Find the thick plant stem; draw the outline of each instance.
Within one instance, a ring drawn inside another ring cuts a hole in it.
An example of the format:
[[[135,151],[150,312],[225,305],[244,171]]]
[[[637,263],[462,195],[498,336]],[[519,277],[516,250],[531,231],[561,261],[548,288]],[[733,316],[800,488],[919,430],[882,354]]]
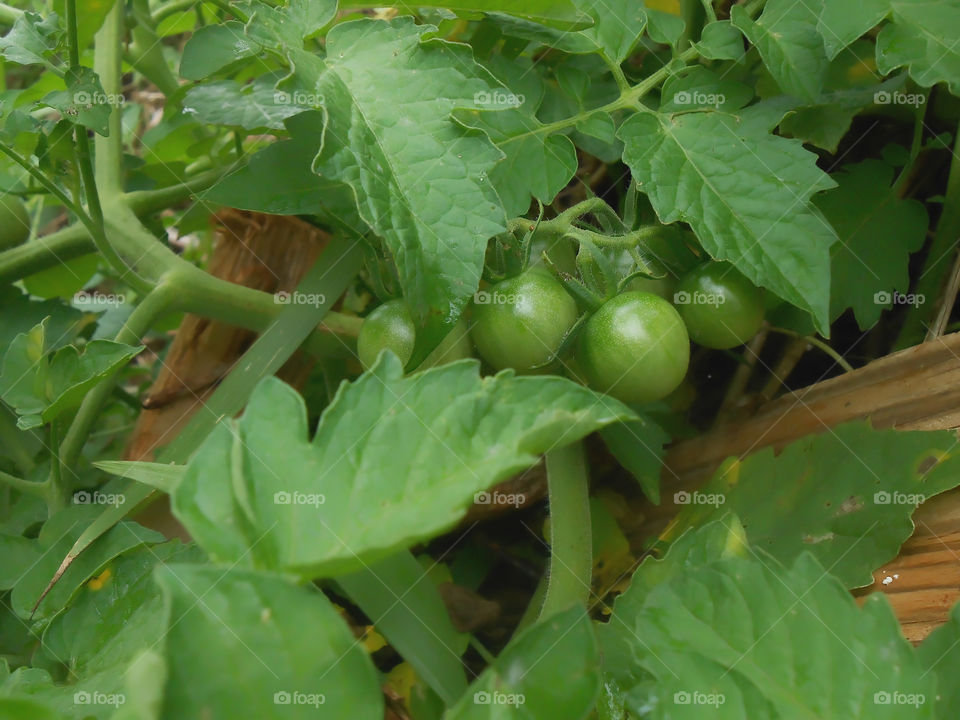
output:
[[[587,473],[582,443],[578,442],[546,453],[550,515],[551,554],[547,592],[540,614],[541,620],[576,605],[586,606],[590,596],[592,576],[592,544]]]
[[[99,77],[107,98],[119,98],[121,91],[121,55],[124,44],[125,29],[124,25],[125,11],[125,4],[117,2],[108,14],[103,25],[95,36],[95,45],[94,68]],[[122,193],[121,173],[122,161],[122,143],[121,106],[116,101],[112,105],[108,125],[108,135],[104,137],[97,135],[95,139],[96,163],[96,185],[102,195],[114,199]]]
[[[46,484],[25,480],[0,470],[0,484],[6,485],[20,492],[34,495],[40,497],[46,497]]]
[[[923,341],[939,310],[938,304],[950,270],[960,234],[960,126],[956,133],[943,208],[920,275],[912,293],[925,299],[924,303],[911,309],[907,316],[894,347],[896,351],[915,345]]]

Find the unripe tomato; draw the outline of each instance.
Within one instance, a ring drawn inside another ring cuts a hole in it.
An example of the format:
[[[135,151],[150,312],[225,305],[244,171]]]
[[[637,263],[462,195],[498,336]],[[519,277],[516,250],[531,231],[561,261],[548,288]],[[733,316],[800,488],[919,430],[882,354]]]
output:
[[[576,356],[579,366],[591,387],[629,403],[643,403],[661,399],[673,391],[683,381],[689,362],[689,337],[680,315],[669,302],[653,294],[636,291],[623,293],[606,302],[586,323],[579,337]]]
[[[30,218],[23,201],[12,195],[0,195],[0,250],[5,250],[20,245],[29,238],[30,230]]]
[[[576,304],[558,280],[546,270],[534,267],[515,277],[505,280],[478,294],[473,305],[473,339],[480,356],[496,369],[513,368],[519,371],[526,371],[548,362],[556,353],[564,337],[576,322],[578,315]]]
[[[706,347],[718,349],[728,349],[742,344],[752,338],[761,327],[764,317],[763,297],[761,291],[729,263],[710,262],[693,269],[681,279],[674,297],[675,303],[693,341]]]
[[[365,319],[361,327],[357,340],[358,355],[362,366],[366,369],[372,366],[382,350],[388,349],[394,352],[405,366],[412,356],[416,338],[415,325],[411,314],[403,299],[394,299],[384,303],[371,312]]]

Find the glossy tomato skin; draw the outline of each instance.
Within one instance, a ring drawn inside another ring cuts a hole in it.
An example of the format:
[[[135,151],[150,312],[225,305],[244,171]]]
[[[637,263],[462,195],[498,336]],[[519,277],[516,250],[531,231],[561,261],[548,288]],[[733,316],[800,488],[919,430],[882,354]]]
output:
[[[22,200],[15,196],[3,194],[0,198],[0,250],[8,249],[21,244],[29,238],[30,230],[30,218],[27,210]]]
[[[416,338],[415,325],[411,314],[403,299],[394,299],[384,303],[371,312],[363,322],[357,340],[358,355],[363,368],[367,369],[373,365],[382,350],[389,349],[395,353],[404,365],[408,363],[413,352]]]
[[[475,346],[481,357],[497,370],[511,367],[521,372],[528,371],[547,362],[555,355],[564,337],[576,322],[578,315],[576,304],[560,283],[546,270],[534,267],[517,276],[503,281],[476,295],[472,312],[472,334]]]
[[[709,348],[726,349],[738,346],[751,339],[761,327],[764,317],[763,297],[761,291],[729,263],[710,262],[693,269],[680,280],[674,300],[691,338],[695,342]]]
[[[607,301],[586,323],[578,339],[576,359],[590,386],[628,403],[645,403],[664,398],[681,384],[689,363],[689,337],[680,315],[672,305],[661,297],[649,293],[633,291],[621,294]]]

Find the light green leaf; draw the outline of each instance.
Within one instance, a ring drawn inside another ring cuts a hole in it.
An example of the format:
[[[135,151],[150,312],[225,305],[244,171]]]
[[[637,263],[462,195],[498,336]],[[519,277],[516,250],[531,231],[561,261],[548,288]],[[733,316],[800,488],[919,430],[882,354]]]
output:
[[[274,89],[276,77],[269,75],[259,77],[251,83],[243,85],[233,80],[216,81],[194,86],[187,91],[183,101],[183,112],[190,114],[200,122],[217,125],[238,126],[251,131],[260,128],[283,129],[285,119],[297,114],[308,108],[291,101],[294,97]]]
[[[337,10],[337,0],[290,0],[286,6],[276,7],[257,0],[239,5],[248,12],[251,19],[246,29],[249,36],[266,46],[288,48],[302,48],[304,39],[316,34],[334,18]]]
[[[937,691],[934,716],[939,720],[950,720],[957,717],[960,712],[960,685],[956,683],[957,672],[960,667],[960,605],[955,604],[951,610],[948,621],[933,631],[917,648],[917,655],[922,666],[937,679]]]
[[[804,149],[798,141],[775,137],[745,123],[741,128],[734,117],[718,113],[691,113],[669,116],[646,113],[633,116],[620,128],[619,135],[625,144],[624,159],[663,223],[689,222],[706,251],[717,260],[728,260],[756,284],[769,289],[795,305],[810,312],[820,332],[829,333],[829,248],[836,240],[836,233],[809,203],[812,194],[836,184],[816,166],[816,156]]]
[[[93,463],[95,467],[107,473],[127,479],[131,479],[141,483],[168,493],[172,491],[181,480],[186,470],[185,466],[172,464],[141,461],[101,461]]]
[[[603,655],[605,676],[625,687],[631,687],[647,673],[634,664],[635,636],[624,628],[621,618],[632,617],[641,610],[648,595],[656,587],[683,573],[691,572],[724,558],[745,556],[748,552],[744,530],[735,516],[727,515],[721,519],[687,531],[670,544],[664,556],[647,555],[632,576],[628,590],[616,598],[615,613],[609,622],[597,625],[597,633]]]
[[[812,102],[818,99],[829,64],[817,26],[818,17],[808,4],[791,0],[770,0],[764,7],[764,11],[756,21],[752,20],[742,5],[736,5],[731,10],[731,22],[741,30],[758,50],[767,68],[784,92]]]
[[[122,506],[122,497],[102,495],[95,496],[91,493],[88,498],[78,494],[76,503],[53,515],[44,525],[36,541],[38,551],[42,555],[37,563],[31,566],[14,588],[11,597],[12,608],[23,618],[29,618],[34,607],[70,549],[73,542],[102,509],[101,501],[113,500]],[[132,522],[124,522],[118,524],[102,536],[84,553],[75,560],[39,604],[33,618],[40,619],[52,617],[65,607],[81,586],[100,572],[110,560],[134,548],[149,543],[156,543],[164,540],[162,535]]]
[[[352,384],[344,385],[323,414],[314,441],[307,440],[305,405],[297,393],[276,379],[265,379],[257,388],[240,420],[219,426],[191,460],[185,477],[172,494],[173,512],[214,559],[294,572],[306,577],[340,575],[445,531],[463,516],[479,492],[535,463],[540,453],[558,444],[571,443],[607,423],[633,417],[626,407],[560,377],[516,377],[508,372],[481,380],[476,361],[461,361],[405,377],[399,359],[386,352],[374,368]]]
[[[710,22],[704,28],[699,42],[695,43],[695,46],[703,57],[715,60],[734,60],[739,61],[745,54],[743,34],[727,20]]]
[[[0,590],[10,590],[18,583],[23,576],[37,561],[42,554],[35,539],[3,534],[0,537],[0,556],[5,560],[0,568]]]
[[[170,622],[166,637],[168,673],[162,720],[207,717],[218,718],[315,718],[319,716],[365,720],[382,720],[384,711],[378,677],[372,663],[330,601],[317,588],[296,586],[283,576],[251,571],[198,565],[169,565],[158,568],[155,577],[167,599]]]
[[[670,440],[670,435],[659,425],[648,417],[642,417],[636,420],[608,425],[600,430],[600,434],[608,448],[620,464],[634,476],[639,483],[645,495],[655,504],[660,503],[660,476],[663,466],[664,445]]]
[[[340,576],[337,583],[351,600],[369,617],[375,620],[376,629],[415,670],[418,676],[448,704],[453,704],[466,690],[467,681],[460,657],[470,636],[456,631],[452,624],[449,613],[435,585],[424,578],[424,568],[410,552],[402,551],[354,573]]]
[[[853,119],[858,113],[860,108],[846,106],[836,103],[827,103],[815,105],[799,107],[782,121],[779,129],[785,136],[799,139],[805,143],[821,148],[831,153],[835,153],[839,144],[849,129]]]
[[[70,344],[52,353],[47,353],[46,332],[47,319],[28,332],[17,336],[4,356],[0,384],[0,397],[15,409],[19,416],[18,425],[22,430],[48,423],[64,412],[76,409],[90,389],[124,365],[143,349],[105,340],[95,340],[87,343],[82,352]]]
[[[752,100],[754,95],[753,88],[732,78],[723,77],[706,68],[693,67],[686,73],[668,78],[662,87],[660,112],[684,112],[701,109],[706,110],[722,110],[733,112],[746,105]]]
[[[498,720],[502,718],[514,718],[518,720],[539,720],[543,718],[563,718],[567,720],[579,720],[588,716],[597,699],[600,682],[600,658],[591,622],[583,609],[573,608],[530,627],[512,641],[491,666],[484,671],[446,716],[448,720]]]
[[[489,180],[489,172],[502,156],[484,135],[466,131],[449,118],[454,107],[478,107],[477,99],[495,90],[488,74],[473,61],[469,48],[437,40],[421,40],[431,27],[415,25],[411,17],[389,21],[359,20],[338,25],[327,35],[327,61],[306,53],[292,53],[297,72],[293,82],[303,91],[322,94],[328,116],[323,147],[313,166],[319,174],[338,178],[352,187],[362,219],[384,240],[397,265],[404,294],[422,321],[432,308],[442,318],[455,317],[478,286],[488,239],[505,229],[505,212]]]
[[[923,87],[930,87],[940,82],[946,82],[953,94],[960,94],[960,4],[953,2],[939,2],[935,0],[889,0],[892,11],[891,22],[884,26],[877,38],[876,55],[878,70],[885,75],[898,67],[907,66],[912,79]]]
[[[832,60],[838,56],[842,50],[880,23],[890,10],[890,0],[817,0],[815,6],[819,11],[819,15],[817,28],[822,37],[827,56]]]
[[[875,594],[861,607],[835,579],[809,554],[803,554],[787,569],[771,558],[755,553],[746,558],[729,558],[681,571],[650,590],[641,600],[618,599],[609,625],[633,641],[635,685],[627,691],[627,706],[649,718],[694,718],[708,715],[719,720],[750,718],[823,718],[878,719],[931,718],[934,687],[904,637],[885,597]]]
[[[66,717],[40,701],[35,699],[17,698],[0,698],[0,719],[5,720],[62,720]]]
[[[647,10],[648,27],[647,31],[653,41],[675,47],[684,33],[685,23],[683,19],[675,14],[651,8]]]
[[[492,170],[489,177],[501,200],[508,216],[526,215],[530,207],[531,195],[547,206],[567,184],[578,168],[576,150],[571,140],[564,135],[550,135],[540,131],[543,125],[533,114],[519,109],[509,109],[497,112],[459,111],[455,113],[456,119],[466,126],[483,130],[504,153],[505,157]]]
[[[59,348],[73,341],[87,324],[94,321],[94,316],[84,313],[57,300],[35,300],[15,287],[10,285],[0,288],[0,305],[4,310],[0,315],[0,353],[4,352],[19,334],[26,333],[47,318],[45,340],[48,350]]]
[[[123,103],[123,97],[107,97],[97,74],[91,69],[86,67],[70,68],[65,75],[66,90],[56,92],[47,96],[43,102],[51,107],[58,109],[66,119],[89,128],[103,136],[108,135],[108,122],[112,106]]]
[[[63,40],[63,35],[57,15],[52,13],[43,18],[35,12],[27,11],[17,18],[9,32],[0,41],[0,55],[12,62],[23,65],[38,64],[52,67],[50,61]]]
[[[872,583],[872,571],[891,558],[915,528],[910,517],[918,504],[960,483],[960,456],[952,432],[907,432],[871,429],[867,423],[857,421],[790,444],[777,455],[768,447],[740,461],[730,460],[699,492],[679,494],[675,501],[686,505],[671,528],[677,533],[731,511],[742,519],[751,543],[787,563],[808,550],[849,588]]]
[[[505,13],[540,24],[566,31],[576,30],[589,25],[591,19],[578,9],[579,2],[567,0],[443,0],[438,2],[417,2],[417,7],[432,8],[442,8],[461,13]],[[351,7],[349,1],[346,6]]]
[[[580,8],[594,20],[594,25],[579,32],[586,38],[601,52],[612,61],[618,64],[623,62],[630,55],[643,34],[647,24],[647,13],[643,3],[636,0],[579,0]]]
[[[184,47],[180,63],[180,76],[192,80],[202,80],[235,61],[253,56],[262,50],[261,45],[247,36],[242,23],[235,21],[229,21],[222,24],[210,25],[199,28],[195,31]]]
[[[867,160],[859,164],[848,166],[833,176],[839,183],[838,187],[817,197],[816,204],[839,233],[840,241],[832,249],[831,318],[836,318],[848,307],[852,307],[859,326],[864,330],[874,325],[885,308],[891,307],[894,301],[906,301],[910,283],[909,262],[911,253],[918,251],[924,244],[929,221],[924,205],[916,200],[899,198],[891,187],[894,169],[879,160]]]
[[[333,177],[317,176],[311,169],[312,160],[323,144],[323,115],[316,111],[308,111],[289,118],[284,123],[291,136],[290,140],[276,142],[254,154],[242,168],[220,181],[203,196],[206,201],[258,212],[288,215],[321,215],[333,226],[346,225],[354,234],[366,234],[369,230],[358,214],[351,188]]]

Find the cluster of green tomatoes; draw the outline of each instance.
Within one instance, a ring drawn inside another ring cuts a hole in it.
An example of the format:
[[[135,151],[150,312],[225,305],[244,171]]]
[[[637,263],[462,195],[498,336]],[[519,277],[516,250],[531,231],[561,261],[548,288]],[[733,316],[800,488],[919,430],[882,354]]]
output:
[[[478,292],[465,315],[418,369],[471,356],[473,349],[494,370],[510,368],[522,373],[564,370],[577,380],[628,403],[645,403],[664,398],[680,385],[688,369],[691,340],[708,348],[727,349],[744,343],[756,334],[765,318],[762,292],[729,263],[705,262],[681,276],[676,284],[639,280],[631,288],[608,299],[583,318],[575,300],[553,273],[539,264]],[[416,338],[414,319],[403,300],[395,299],[382,304],[366,317],[358,338],[358,355],[364,367],[370,367],[383,349],[390,349],[406,364],[412,356]]]

